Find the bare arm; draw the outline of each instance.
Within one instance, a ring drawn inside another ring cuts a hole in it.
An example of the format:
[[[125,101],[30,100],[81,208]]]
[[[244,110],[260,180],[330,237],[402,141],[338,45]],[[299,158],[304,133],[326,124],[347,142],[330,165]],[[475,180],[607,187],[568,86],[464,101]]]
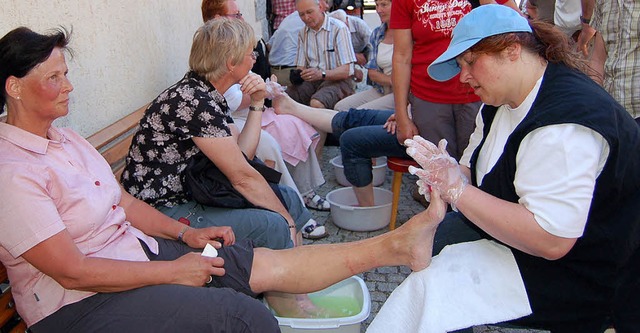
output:
[[[416,127],[409,117],[408,112],[408,99],[410,87],[411,67],[413,44],[412,34],[410,29],[390,29],[394,37],[394,49],[392,61],[392,83],[395,102],[395,110],[397,126],[397,137],[400,144],[406,139],[411,138],[419,133]]]
[[[324,80],[337,81],[346,79],[350,77],[350,70],[354,63],[348,63],[327,71],[325,71],[326,76],[325,76]],[[301,76],[305,81],[309,81],[311,82],[323,80],[322,74],[322,70],[317,68],[307,68],[302,70]]]
[[[492,236],[517,249],[534,256],[542,257],[549,260],[556,260],[566,255],[576,242],[576,238],[564,238],[553,235],[542,229],[534,219],[534,215],[521,204],[509,202],[498,198],[484,192],[475,187],[468,185],[455,205],[469,220]]]
[[[178,284],[194,286],[202,286],[208,279],[210,275],[224,275],[223,259],[202,257],[197,253],[190,253],[174,261],[139,262],[89,257],[80,252],[67,231],[63,230],[25,252],[22,257],[37,269],[55,280],[66,289],[100,292],[114,292],[128,290],[150,285],[167,284]]]
[[[242,131],[239,134],[235,126],[232,127],[232,133],[237,139],[237,144],[247,157],[252,159],[255,155],[256,150],[259,143],[261,127],[261,123],[262,111],[250,111]],[[263,108],[266,91],[266,86],[264,81],[259,75],[250,72],[239,82],[243,96],[243,104],[249,96],[249,107],[255,109],[259,110]]]
[[[597,31],[587,23],[582,23],[582,28],[580,32],[576,43],[579,51],[581,51],[585,57],[589,56],[589,49],[588,45],[590,40],[593,38]],[[590,20],[592,17],[595,6],[595,0],[581,0],[582,12],[581,17]]]
[[[566,238],[553,235],[542,228],[535,218],[533,213],[520,203],[515,203],[504,200],[487,193],[466,182],[465,178],[470,176],[470,169],[460,165],[446,154],[446,142],[442,141],[436,146],[421,138],[416,138],[406,144],[410,147],[406,152],[415,159],[425,170],[409,169],[420,177],[419,186],[426,184],[436,188],[446,195],[445,199],[454,204],[461,213],[476,225],[495,238],[509,245],[526,253],[552,260],[558,259],[566,255],[576,242],[576,238]]]
[[[387,75],[380,71],[372,69],[369,69],[367,74],[370,79],[374,82],[384,86],[388,86],[391,87],[392,85],[392,77],[391,75]]]
[[[153,207],[129,194],[121,188],[122,198],[119,205],[125,210],[127,220],[135,227],[148,235],[168,239],[177,239],[178,234],[185,229],[185,225],[177,221],[162,213]],[[200,229],[187,228],[183,235],[183,241],[188,245],[194,248],[203,248],[208,243],[217,248],[222,247],[217,239],[222,239],[225,245],[232,245],[235,241],[235,237],[230,227],[209,227]]]
[[[247,162],[232,137],[218,138],[211,138],[193,137],[195,143],[220,170],[227,176],[234,188],[244,196],[248,201],[257,206],[265,208],[276,212],[283,216],[291,227],[296,225],[293,219],[277,197],[264,178],[253,168]],[[292,229],[292,237],[295,243],[296,228]]]

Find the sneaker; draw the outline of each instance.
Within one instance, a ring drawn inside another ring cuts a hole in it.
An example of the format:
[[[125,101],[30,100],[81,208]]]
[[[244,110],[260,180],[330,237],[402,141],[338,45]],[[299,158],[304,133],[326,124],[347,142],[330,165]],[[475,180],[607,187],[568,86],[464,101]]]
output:
[[[314,240],[323,238],[328,236],[325,226],[319,225],[314,219],[310,219],[303,227],[301,232],[303,238],[308,239]]]
[[[319,195],[314,192],[316,191],[311,191],[310,193],[303,196],[304,201],[307,208],[320,211],[329,211],[330,209],[330,204],[324,198]]]

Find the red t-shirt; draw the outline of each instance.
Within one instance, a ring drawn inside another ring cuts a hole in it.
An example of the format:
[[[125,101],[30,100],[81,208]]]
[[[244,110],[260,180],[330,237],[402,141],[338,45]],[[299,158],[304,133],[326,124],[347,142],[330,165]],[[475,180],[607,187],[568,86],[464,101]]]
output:
[[[413,48],[410,88],[412,93],[419,98],[433,103],[454,104],[461,104],[479,101],[479,97],[473,93],[472,89],[459,81],[459,75],[445,82],[439,82],[432,79],[428,76],[427,67],[441,54],[446,50],[451,39],[452,31],[459,20],[473,8],[467,0],[394,0],[392,8],[390,23],[390,29],[411,29],[414,43]]]

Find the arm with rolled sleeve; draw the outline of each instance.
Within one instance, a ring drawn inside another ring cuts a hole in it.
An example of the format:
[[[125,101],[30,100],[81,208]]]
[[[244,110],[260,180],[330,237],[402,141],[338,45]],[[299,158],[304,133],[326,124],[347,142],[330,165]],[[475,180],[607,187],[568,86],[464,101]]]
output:
[[[529,133],[520,146],[516,162],[515,188],[520,199],[518,203],[511,203],[488,194],[473,186],[467,186],[456,204],[457,208],[475,224],[497,239],[526,253],[552,260],[563,257],[573,246],[575,242],[582,234],[586,223],[596,179],[602,169],[608,155],[608,144],[598,133],[578,125],[566,124],[545,127]],[[478,180],[484,175],[480,174]]]

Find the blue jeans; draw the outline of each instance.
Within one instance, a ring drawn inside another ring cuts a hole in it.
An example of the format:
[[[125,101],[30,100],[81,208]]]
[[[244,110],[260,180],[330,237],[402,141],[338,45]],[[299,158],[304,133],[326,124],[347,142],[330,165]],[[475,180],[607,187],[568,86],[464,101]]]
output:
[[[252,208],[236,209],[204,206],[193,201],[172,207],[162,207],[158,209],[165,214],[175,219],[186,217],[194,228],[203,228],[211,226],[231,226],[237,239],[252,239],[255,247],[265,247],[273,249],[281,249],[294,247],[286,220],[278,213],[263,209]],[[295,222],[297,230],[301,230],[305,223],[313,217],[303,205],[296,192],[289,187],[279,185],[280,189],[290,214]]]
[[[384,123],[395,112],[386,110],[351,109],[347,112],[339,112],[332,120],[332,126],[333,134],[339,137],[345,176],[350,183],[357,187],[368,186],[372,181],[372,167],[371,158],[383,156],[409,158],[405,151],[405,147],[398,143],[396,135],[388,133],[383,127]],[[413,121],[422,137],[436,144],[443,138],[447,139],[449,154],[458,160],[467,146],[469,138],[475,127],[475,118],[481,103],[477,102],[464,104],[443,104],[427,102],[411,95],[410,99],[412,106]]]
[[[383,127],[384,123],[395,111],[383,110],[352,109],[347,112],[339,112],[332,118],[332,128],[333,134],[339,137],[344,173],[347,180],[356,187],[363,187],[371,184],[373,178],[372,171],[372,158],[385,156],[409,158],[403,146],[398,143],[396,135],[388,133]]]

